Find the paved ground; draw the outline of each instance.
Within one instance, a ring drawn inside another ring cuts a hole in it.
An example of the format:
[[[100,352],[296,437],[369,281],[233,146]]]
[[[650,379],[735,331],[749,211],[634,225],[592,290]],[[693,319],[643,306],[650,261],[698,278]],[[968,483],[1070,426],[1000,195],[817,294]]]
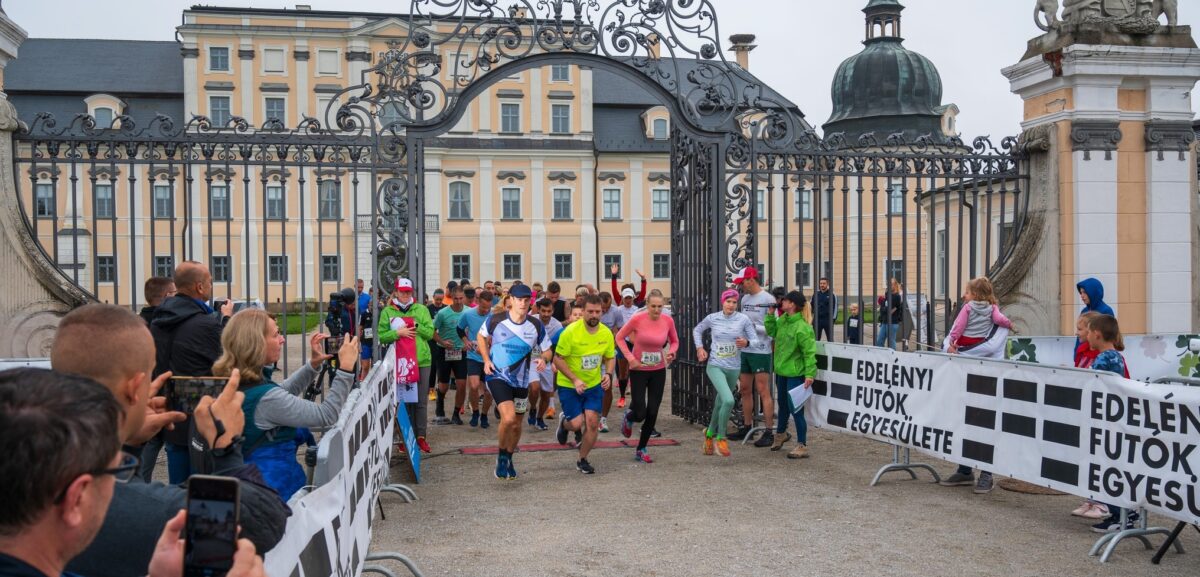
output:
[[[864,439],[820,431],[810,432],[811,459],[787,460],[784,453],[736,445],[730,458],[703,456],[700,451],[701,428],[666,415],[659,427],[666,437],[681,441],[681,446],[654,449],[655,464],[635,464],[631,449],[598,450],[590,459],[598,473],[587,477],[575,471],[573,451],[517,454],[518,481],[501,482],[493,477],[494,456],[463,456],[456,451],[462,447],[494,444],[494,431],[450,426],[431,427],[434,454],[425,459],[418,503],[405,504],[392,495],[383,497],[389,520],[376,524],[372,550],[402,552],[415,560],[427,575],[502,576],[525,575],[583,576],[850,575],[1041,576],[1200,575],[1194,552],[1184,557],[1168,556],[1161,567],[1153,567],[1139,544],[1124,543],[1106,566],[1085,555],[1095,538],[1085,521],[1068,515],[1080,499],[1018,494],[999,489],[979,497],[968,488],[943,488],[896,473],[874,489],[867,486],[878,467],[891,459],[890,447]],[[526,431],[523,442],[552,442],[554,433]],[[392,469],[395,480],[407,478],[407,464]],[[1196,535],[1185,534],[1185,547],[1200,548]],[[954,466],[935,461],[938,470],[949,474]],[[616,426],[600,439],[619,440]]]

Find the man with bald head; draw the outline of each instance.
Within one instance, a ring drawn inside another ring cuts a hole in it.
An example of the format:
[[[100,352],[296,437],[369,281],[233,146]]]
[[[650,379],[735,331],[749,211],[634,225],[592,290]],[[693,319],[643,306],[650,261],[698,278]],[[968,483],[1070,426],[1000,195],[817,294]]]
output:
[[[222,352],[220,340],[224,324],[232,314],[233,302],[229,299],[217,316],[209,303],[212,298],[212,275],[204,264],[194,261],[185,261],[173,272],[177,294],[163,301],[150,324],[157,355],[153,376],[157,377],[167,372],[182,376],[207,376],[212,374],[212,366]],[[187,444],[188,427],[186,423],[164,434],[168,458],[168,474],[171,484],[178,484],[191,475]]]
[[[107,386],[122,408],[118,436],[133,456],[141,452],[133,448],[154,436],[162,428],[173,424],[178,431],[186,415],[166,411],[165,398],[154,396],[172,373],[163,373],[152,384],[150,376],[155,364],[153,340],[142,319],[124,307],[94,303],[77,309],[62,318],[50,356],[54,371],[86,377]],[[182,486],[153,483],[131,482],[116,485],[104,524],[89,547],[69,563],[68,571],[90,577],[115,577],[144,574],[162,529],[186,505],[187,491]],[[195,472],[243,478],[240,488],[242,535],[252,541],[260,554],[270,550],[282,536],[289,512],[274,491],[253,481],[260,477],[255,467],[245,465],[239,444],[245,421],[241,406],[245,395],[237,391],[237,379],[231,379],[226,391],[215,400],[207,397],[198,404],[195,413],[196,437],[207,449],[194,451],[196,460],[207,463],[207,469]],[[214,418],[222,423],[224,434],[218,436]]]

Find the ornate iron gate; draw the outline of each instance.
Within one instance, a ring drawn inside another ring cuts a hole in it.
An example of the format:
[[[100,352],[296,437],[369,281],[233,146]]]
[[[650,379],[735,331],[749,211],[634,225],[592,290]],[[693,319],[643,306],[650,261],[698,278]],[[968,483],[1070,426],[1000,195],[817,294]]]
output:
[[[291,246],[300,257],[301,288],[320,269],[317,295],[300,288],[300,301],[324,298],[326,262],[309,263],[326,242],[368,242],[373,261],[354,274],[387,290],[396,276],[407,275],[425,292],[426,228],[437,223],[426,220],[425,148],[460,120],[468,103],[500,79],[520,71],[559,63],[602,68],[631,80],[659,98],[672,117],[671,194],[673,308],[684,350],[673,371],[672,412],[694,422],[708,418],[712,396],[695,355],[690,329],[716,307],[719,293],[741,266],[761,266],[767,284],[810,291],[817,276],[832,276],[838,294],[867,312],[885,277],[895,276],[913,289],[915,325],[927,327],[910,344],[935,342],[937,326],[948,327],[961,281],[1003,265],[1023,225],[1028,183],[1017,141],[1007,138],[998,150],[982,139],[968,147],[958,140],[903,142],[897,137],[846,143],[838,134],[820,140],[789,103],[779,101],[749,73],[726,61],[711,0],[516,0],[503,7],[497,0],[410,0],[408,13],[396,16],[407,29],[352,86],[341,91],[320,119],[307,118],[294,130],[271,120],[254,129],[237,117],[218,127],[202,116],[183,124],[161,116],[145,127],[124,116],[103,128],[83,114],[60,130],[47,114],[18,134],[17,169],[28,189],[21,192],[32,232],[69,277],[95,297],[110,293],[112,302],[138,302],[138,264],[172,266],[185,257],[207,260],[231,295],[275,301],[287,311]],[[314,225],[280,200],[282,186],[331,200]],[[371,217],[346,227],[344,188],[349,188],[356,207],[362,194],[369,198]],[[127,251],[129,261],[99,259],[96,246]],[[68,195],[69,214],[56,214],[60,195]]]

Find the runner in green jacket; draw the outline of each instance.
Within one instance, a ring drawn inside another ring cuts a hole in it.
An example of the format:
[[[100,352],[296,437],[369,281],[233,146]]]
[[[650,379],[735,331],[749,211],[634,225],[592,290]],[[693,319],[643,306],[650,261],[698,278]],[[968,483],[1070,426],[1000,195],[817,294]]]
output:
[[[816,373],[815,336],[811,321],[811,310],[807,305],[805,297],[798,291],[791,291],[781,301],[782,316],[768,314],[764,320],[767,332],[774,340],[774,366],[778,414],[775,437],[771,450],[778,451],[790,438],[787,428],[789,414],[794,417],[797,430],[797,446],[788,454],[788,458],[798,459],[807,457],[807,425],[803,406],[793,408],[789,391],[797,387],[811,388]]]

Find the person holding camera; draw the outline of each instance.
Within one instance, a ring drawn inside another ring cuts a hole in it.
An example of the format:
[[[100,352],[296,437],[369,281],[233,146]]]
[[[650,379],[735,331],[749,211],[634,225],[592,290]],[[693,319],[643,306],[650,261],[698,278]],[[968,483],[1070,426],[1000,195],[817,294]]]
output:
[[[54,371],[84,376],[105,385],[121,406],[123,416],[116,429],[120,440],[134,456],[140,453],[135,447],[172,424],[178,428],[186,415],[166,410],[167,399],[156,394],[172,374],[166,372],[151,383],[150,376],[154,363],[151,335],[140,318],[125,307],[92,303],[71,312],[61,320],[50,356]],[[196,472],[239,478],[242,510],[242,533],[260,553],[271,550],[283,536],[289,512],[274,491],[262,484],[257,469],[243,463],[240,440],[244,422],[236,379],[231,379],[216,398],[202,397],[193,416],[201,450],[192,450],[188,457],[205,466]],[[117,484],[106,517],[93,542],[68,565],[69,571],[91,577],[120,577],[143,574],[154,553],[160,531],[187,505],[187,489],[179,485],[136,482]],[[221,423],[225,434],[217,436],[217,422]]]
[[[323,428],[335,425],[343,403],[355,381],[354,368],[359,357],[358,338],[346,334],[338,353],[339,366],[323,402],[318,403],[304,399],[301,395],[316,378],[323,362],[334,358],[323,351],[323,341],[330,336],[315,332],[310,339],[311,358],[281,384],[274,383],[271,367],[280,359],[285,340],[272,316],[262,310],[246,309],[236,315],[229,321],[221,340],[223,352],[212,368],[212,374],[223,377],[240,372],[240,389],[245,395],[242,407],[246,420],[244,450],[247,461],[257,464],[268,486],[276,490],[285,502],[306,483],[306,476],[296,457],[296,428]]]
[[[210,305],[213,287],[212,275],[204,264],[194,261],[184,261],[174,272],[177,295],[167,299],[158,307],[150,324],[157,356],[152,377],[156,378],[167,371],[176,375],[201,376],[209,374],[213,363],[221,354],[221,333],[224,324],[233,313],[234,302],[227,299],[217,315]],[[192,472],[187,444],[190,425],[186,422],[164,434],[168,463],[169,480],[172,485],[182,483]]]
[[[432,360],[429,342],[434,337],[435,329],[428,308],[415,301],[413,281],[405,278],[398,278],[395,282],[395,289],[387,306],[381,311],[377,329],[378,337],[381,344],[390,345],[402,338],[415,339],[419,372],[418,395],[417,402],[405,404],[415,434],[418,447],[423,453],[430,453],[431,449],[426,440],[427,424],[428,384]],[[402,320],[409,317],[413,322],[412,329]]]

